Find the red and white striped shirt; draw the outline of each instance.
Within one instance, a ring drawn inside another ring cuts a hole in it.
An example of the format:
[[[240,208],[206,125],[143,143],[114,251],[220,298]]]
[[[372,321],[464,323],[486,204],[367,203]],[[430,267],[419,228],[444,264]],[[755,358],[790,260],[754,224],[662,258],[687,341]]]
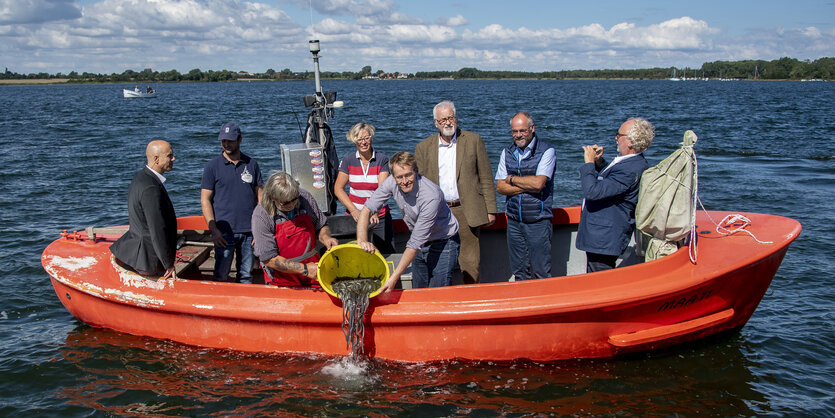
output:
[[[379,186],[378,179],[379,174],[383,172],[389,173],[388,158],[385,154],[372,151],[372,156],[367,167],[363,167],[360,157],[359,151],[345,155],[340,162],[339,171],[347,174],[349,189],[348,195],[351,202],[360,210],[364,207],[364,203]],[[387,205],[379,210],[379,215],[385,215],[389,209]]]

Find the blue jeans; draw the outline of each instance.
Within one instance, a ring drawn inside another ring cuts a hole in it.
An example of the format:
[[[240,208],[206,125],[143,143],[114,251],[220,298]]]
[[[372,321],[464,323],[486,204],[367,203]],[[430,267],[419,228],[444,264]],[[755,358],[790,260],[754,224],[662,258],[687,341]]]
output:
[[[460,241],[457,233],[449,239],[433,241],[431,244],[425,245],[421,248],[412,264],[412,288],[440,287],[449,286],[451,283],[453,271],[456,265],[460,246]]]
[[[253,260],[253,249],[252,247],[253,237],[251,233],[241,233],[237,234],[222,234],[228,245],[223,248],[215,246],[215,266],[213,274],[215,281],[227,281],[231,267],[233,256],[236,262],[237,279],[241,281],[247,280],[250,284],[252,279],[251,271]]]
[[[553,230],[551,219],[545,219],[531,223],[524,223],[508,218],[507,239],[511,271],[514,275],[516,281],[551,277],[551,242]]]

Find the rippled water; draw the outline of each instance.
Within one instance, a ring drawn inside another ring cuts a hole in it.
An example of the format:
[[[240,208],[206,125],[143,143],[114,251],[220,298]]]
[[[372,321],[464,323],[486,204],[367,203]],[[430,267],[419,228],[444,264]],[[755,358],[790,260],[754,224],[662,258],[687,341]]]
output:
[[[88,327],[71,317],[59,302],[39,261],[40,252],[62,230],[127,223],[126,192],[132,173],[143,164],[144,145],[151,139],[164,138],[172,143],[177,159],[167,185],[179,215],[199,215],[199,184],[203,164],[219,151],[215,132],[224,121],[235,120],[243,126],[243,151],[258,159],[265,172],[280,168],[279,144],[299,141],[298,120],[305,116],[300,97],[313,91],[312,83],[161,84],[154,99],[122,99],[120,85],[0,86],[0,227],[5,237],[0,244],[3,269],[0,291],[0,415],[226,415],[230,414],[409,415],[600,414],[835,415],[832,391],[835,298],[831,287],[835,153],[833,143],[835,84],[786,82],[538,81],[401,81],[393,82],[325,82],[347,104],[332,122],[340,155],[352,148],[343,136],[353,123],[364,120],[377,126],[376,147],[386,153],[411,149],[434,130],[430,108],[442,98],[456,101],[462,127],[482,134],[495,168],[501,148],[509,142],[509,119],[518,109],[532,112],[539,136],[554,143],[558,151],[555,200],[557,205],[576,205],[581,201],[577,167],[582,161],[581,144],[600,143],[611,157],[616,129],[624,118],[644,115],[656,124],[658,137],[646,155],[652,165],[677,147],[686,128],[697,132],[701,199],[709,209],[774,213],[799,219],[805,230],[792,245],[767,294],[747,325],[739,332],[664,351],[613,360],[497,364],[450,362],[417,365],[374,361],[352,363],[343,358],[248,354],[191,347]]]

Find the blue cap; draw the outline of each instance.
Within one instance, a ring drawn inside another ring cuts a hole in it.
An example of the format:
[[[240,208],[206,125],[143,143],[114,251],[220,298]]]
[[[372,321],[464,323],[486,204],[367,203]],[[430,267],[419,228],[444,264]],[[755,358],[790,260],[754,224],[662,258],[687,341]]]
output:
[[[233,122],[227,122],[222,125],[218,136],[218,140],[225,140],[236,141],[241,134],[239,126]]]

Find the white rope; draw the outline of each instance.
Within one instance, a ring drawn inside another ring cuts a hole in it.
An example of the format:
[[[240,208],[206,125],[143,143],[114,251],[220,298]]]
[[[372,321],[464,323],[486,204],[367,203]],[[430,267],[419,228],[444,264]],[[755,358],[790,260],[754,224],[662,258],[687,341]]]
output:
[[[729,236],[741,231],[746,233],[750,236],[757,242],[763,244],[772,244],[774,241],[762,241],[759,239],[751,232],[745,228],[751,224],[751,220],[748,218],[740,214],[729,214],[718,223],[710,216],[699,198],[699,203],[710,221],[716,226],[716,232],[722,235]],[[738,222],[742,222],[742,225],[734,225]],[[734,226],[734,228],[729,228],[730,226]]]
[[[689,253],[690,259],[693,264],[697,264],[697,258],[698,254],[697,243],[696,218],[697,208],[696,203],[699,198],[698,195],[698,163],[695,150],[692,150],[693,146],[691,144],[691,153],[693,160],[693,175],[694,189],[691,201],[691,230],[689,248]]]
[[[698,191],[698,164],[695,152],[693,150],[693,145],[682,146],[681,149],[687,148],[691,149],[690,155],[692,156],[693,164],[693,188],[685,184],[675,177],[664,171],[665,175],[677,183],[691,192],[691,229],[689,239],[689,256],[692,263],[696,265],[697,261],[698,251],[696,245],[696,223],[695,221],[697,209]]]
[[[699,205],[707,217],[716,227],[716,232],[722,235],[729,236],[741,231],[746,233],[750,236],[757,242],[763,244],[771,244],[771,241],[763,241],[759,239],[750,231],[745,228],[752,223],[750,219],[740,214],[731,214],[725,217],[722,221],[718,223],[712,218],[702,202],[698,194],[698,162],[695,152],[691,152],[693,163],[693,174],[694,182],[692,191],[691,224],[691,229],[689,243],[689,256],[692,263],[696,265],[698,256],[696,221],[696,215]],[[740,225],[736,225],[738,221],[743,223]],[[688,187],[680,182],[683,186]]]
[[[697,263],[698,254],[697,241],[696,216],[699,205],[707,217],[716,227],[716,232],[721,235],[729,236],[741,231],[746,233],[750,236],[757,242],[763,244],[771,244],[771,241],[762,241],[755,236],[752,232],[745,228],[752,223],[750,219],[740,214],[731,214],[727,216],[719,223],[714,220],[704,206],[698,194],[698,162],[693,145],[682,146],[681,148],[690,148],[693,164],[693,184],[692,188],[685,184],[675,177],[665,172],[664,174],[680,185],[691,191],[691,229],[689,239],[689,257],[693,265]]]
[[[730,235],[741,231],[746,233],[759,243],[764,244],[772,244],[774,241],[761,241],[751,232],[745,228],[752,223],[750,219],[740,214],[732,214],[725,217],[716,228],[717,233],[725,235]],[[738,221],[742,221],[742,225],[736,227],[732,229],[728,228],[728,226],[734,226]]]

